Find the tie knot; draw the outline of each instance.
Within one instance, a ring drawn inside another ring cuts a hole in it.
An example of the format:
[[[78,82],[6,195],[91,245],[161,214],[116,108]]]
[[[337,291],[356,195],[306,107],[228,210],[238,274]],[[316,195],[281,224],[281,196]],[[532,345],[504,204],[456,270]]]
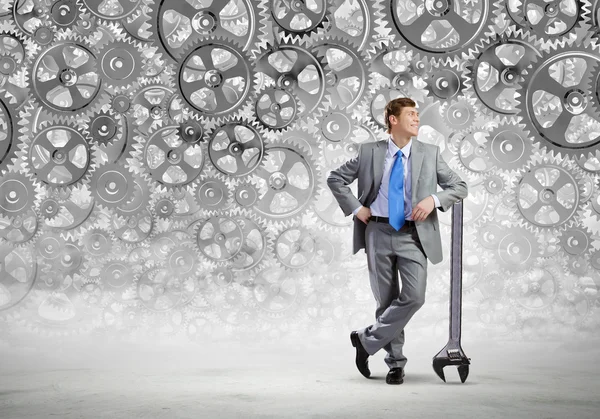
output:
[[[401,158],[403,155],[402,151],[400,149],[396,152],[397,158]]]

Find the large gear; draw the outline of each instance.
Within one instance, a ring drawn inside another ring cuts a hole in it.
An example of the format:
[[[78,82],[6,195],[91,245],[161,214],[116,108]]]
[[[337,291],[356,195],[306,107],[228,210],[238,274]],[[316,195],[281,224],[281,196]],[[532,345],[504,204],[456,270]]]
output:
[[[598,145],[600,141],[598,122],[600,118],[593,108],[592,90],[586,90],[590,85],[592,70],[599,60],[600,47],[588,40],[573,44],[568,44],[552,50],[533,62],[532,68],[528,69],[523,82],[517,92],[520,96],[518,106],[519,116],[522,116],[528,132],[540,146],[560,156],[582,157],[587,156],[600,156]]]
[[[484,106],[481,107],[484,112],[491,115],[510,116],[517,114],[515,96],[516,89],[523,80],[523,74],[534,58],[540,56],[540,43],[535,38],[510,31],[503,33],[482,42],[467,68],[473,91]]]
[[[470,56],[475,45],[479,42],[495,32],[494,25],[495,14],[491,8],[496,7],[491,1],[472,2],[464,0],[454,2],[449,0],[437,1],[419,1],[420,5],[402,0],[394,0],[389,2],[388,12],[393,22],[392,33],[404,41],[416,52],[429,58],[449,57],[462,59]]]
[[[87,113],[97,112],[102,104],[108,102],[108,94],[102,90],[102,80],[96,72],[97,66],[97,53],[92,46],[82,39],[71,36],[62,36],[60,40],[38,54],[33,64],[29,76],[33,97],[38,104],[47,110],[49,114],[57,116],[62,121],[70,121]]]
[[[234,114],[250,103],[256,93],[256,83],[255,68],[249,64],[250,58],[248,54],[237,52],[241,48],[234,42],[214,38],[210,39],[192,45],[182,53],[181,61],[177,69],[177,87],[183,98],[191,109],[204,119],[214,119],[221,120],[223,116]]]
[[[156,0],[152,6],[149,15],[149,23],[153,29],[152,37],[164,58],[173,61],[179,61],[184,50],[192,44],[200,41],[205,44],[207,38],[214,37],[231,40],[237,43],[243,51],[248,52],[259,41],[259,35],[264,32],[264,21],[267,15],[265,5],[266,1],[245,0],[200,2]]]

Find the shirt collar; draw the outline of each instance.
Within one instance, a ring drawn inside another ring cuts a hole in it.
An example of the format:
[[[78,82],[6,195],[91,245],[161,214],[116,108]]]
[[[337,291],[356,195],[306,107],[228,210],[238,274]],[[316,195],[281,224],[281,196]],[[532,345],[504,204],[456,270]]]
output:
[[[393,141],[391,137],[389,137],[388,140],[388,151],[391,155],[393,157],[399,148]],[[408,143],[401,149],[404,156],[408,159],[410,155],[412,143],[412,139],[410,139]]]

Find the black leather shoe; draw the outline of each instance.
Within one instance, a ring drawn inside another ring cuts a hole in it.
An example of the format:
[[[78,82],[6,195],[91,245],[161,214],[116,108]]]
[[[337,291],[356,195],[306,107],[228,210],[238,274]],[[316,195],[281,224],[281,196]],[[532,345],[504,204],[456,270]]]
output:
[[[404,375],[404,371],[402,367],[398,367],[396,368],[391,368],[386,377],[386,383],[389,384],[402,384],[404,380],[403,381]]]
[[[352,331],[350,336],[352,344],[352,346],[356,348],[356,365],[361,374],[367,378],[369,378],[371,374],[368,365],[368,359],[369,355],[363,346],[356,331]]]

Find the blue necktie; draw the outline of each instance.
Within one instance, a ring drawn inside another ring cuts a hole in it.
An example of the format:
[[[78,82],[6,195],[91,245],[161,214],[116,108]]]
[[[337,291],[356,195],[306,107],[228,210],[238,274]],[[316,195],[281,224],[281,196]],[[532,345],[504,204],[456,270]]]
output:
[[[405,221],[404,208],[404,169],[402,159],[403,154],[401,150],[398,150],[396,154],[396,159],[391,171],[388,189],[388,200],[389,220],[389,224],[393,226],[397,231],[401,228]]]

